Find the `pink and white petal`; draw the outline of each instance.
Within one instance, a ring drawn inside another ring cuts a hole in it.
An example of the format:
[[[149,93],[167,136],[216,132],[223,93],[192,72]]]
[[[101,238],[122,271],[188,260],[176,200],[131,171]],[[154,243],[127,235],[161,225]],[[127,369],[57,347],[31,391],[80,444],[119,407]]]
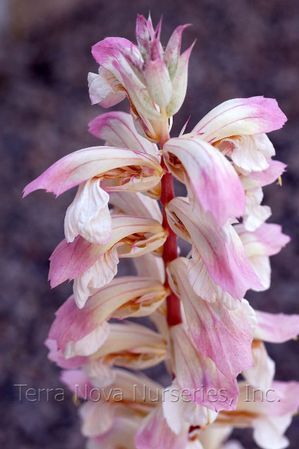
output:
[[[182,137],[170,139],[165,145],[163,151],[166,162],[173,175],[177,177],[180,181],[185,182],[192,193],[193,201],[198,204],[206,212],[210,212],[218,224],[223,224],[230,218],[241,216],[245,208],[245,195],[242,185],[236,172],[228,160],[219,151],[200,139],[194,139]]]
[[[114,420],[114,409],[112,405],[107,402],[101,400],[95,402],[89,401],[80,406],[79,413],[82,421],[81,430],[83,436],[88,437],[95,437],[104,434],[112,428]]]
[[[95,263],[80,275],[74,279],[73,290],[75,302],[80,309],[83,308],[87,300],[95,291],[108,284],[114,278],[117,273],[117,268],[119,261],[116,247],[113,247],[104,253],[99,255]]]
[[[107,338],[109,333],[109,327],[107,323],[98,319],[93,307],[87,307],[82,310],[78,309],[73,297],[70,297],[58,310],[54,321],[50,329],[49,335],[49,339],[56,340],[58,350],[62,350],[66,358],[71,358],[77,356],[88,356],[94,353],[104,342]]]
[[[111,72],[107,70],[102,67],[100,67],[98,75],[90,72],[88,75],[88,80],[89,94],[92,105],[99,104],[105,108],[111,107],[123,101],[126,96],[126,92],[125,91],[119,82]]]
[[[120,60],[124,59],[137,68],[140,67],[143,62],[141,54],[137,46],[127,39],[119,37],[108,37],[104,39],[93,45],[92,50],[92,54],[95,60],[102,66],[109,69],[115,60]]]
[[[193,43],[183,54],[179,56],[177,64],[176,69],[172,77],[172,96],[166,110],[169,117],[170,117],[177,113],[181,107],[184,101],[187,89],[188,79],[188,71],[189,61],[192,50],[195,43]]]
[[[88,361],[87,357],[80,356],[74,357],[70,359],[66,359],[62,351],[58,349],[56,340],[47,339],[45,343],[46,346],[49,350],[48,359],[56,363],[59,367],[66,369],[75,369],[85,365]]]
[[[174,371],[176,376],[176,380],[180,388],[184,390],[185,395],[189,397],[191,401],[211,409],[217,412],[221,410],[231,410],[235,408],[236,402],[238,395],[238,388],[235,378],[226,378],[216,367],[212,360],[204,356],[197,350],[188,337],[184,329],[182,323],[171,328],[174,350]]]
[[[102,255],[102,247],[99,245],[95,245],[85,240],[79,236],[71,243],[67,243],[65,239],[57,246],[50,257],[49,282],[50,280],[51,289],[68,280],[72,280],[81,276],[86,271],[93,266]]]
[[[250,178],[253,182],[257,183],[262,187],[271,184],[277,180],[284,172],[285,171],[287,166],[282,162],[275,160],[270,160],[269,162],[269,166],[266,170],[259,172],[253,172],[250,174]]]
[[[129,113],[112,111],[101,115],[92,120],[89,124],[89,131],[95,136],[105,141],[107,145],[139,151],[158,157],[159,153],[157,146],[153,143],[141,136],[136,130],[132,116]]]
[[[272,343],[283,343],[289,340],[298,338],[299,332],[299,315],[295,314],[291,315],[281,314],[273,314],[256,310],[257,324],[255,332],[255,338],[261,340]]]
[[[269,223],[265,223],[257,229],[254,233],[256,240],[262,245],[264,249],[264,253],[269,256],[275,255],[279,253],[284,246],[290,241],[290,237],[283,233],[280,225]]]
[[[228,438],[232,431],[232,427],[228,426],[220,426],[214,425],[216,426],[209,426],[202,430],[200,434],[200,440],[202,443],[204,448],[207,449],[224,449],[222,445],[224,441]]]
[[[263,391],[265,391],[271,387],[274,378],[275,372],[275,365],[274,361],[270,358],[267,352],[264,344],[260,341],[254,341],[252,350],[253,354],[253,366],[246,370],[242,373],[245,379],[250,385]]]
[[[34,191],[41,189],[54,193],[57,196],[91,178],[100,176],[113,169],[135,165],[149,169],[153,173],[158,170],[162,174],[162,170],[156,158],[147,154],[127,149],[117,149],[113,147],[101,146],[97,146],[76,151],[64,157],[56,162],[37,178],[27,185],[24,190],[24,196],[26,196]]]
[[[170,281],[175,280],[177,287],[178,293],[183,305],[186,319],[186,331],[196,347],[205,357],[209,357],[215,364],[225,377],[237,377],[238,374],[252,365],[252,353],[251,346],[253,338],[253,333],[251,316],[253,312],[247,301],[244,300],[236,306],[235,310],[228,310],[224,304],[218,301],[214,303],[209,303],[196,295],[188,281],[188,271],[187,260],[183,258],[178,258],[171,263],[169,269],[172,275]]]
[[[265,133],[279,129],[283,126],[287,119],[285,115],[279,107],[275,99],[265,98],[261,96],[246,98],[239,98],[226,101],[222,103],[213,109],[196,125],[191,134],[200,136],[205,140],[212,143],[228,137],[243,135],[251,135]]]
[[[182,433],[181,435],[177,435],[171,430],[163,416],[163,412],[161,407],[157,407],[144,421],[136,436],[135,443],[137,449],[185,449],[188,439],[187,432]]]
[[[221,227],[217,227],[211,218],[189,204],[187,200],[183,198],[177,197],[168,204],[166,211],[168,216],[174,218],[168,221],[173,230],[179,234],[183,224],[188,232],[193,245],[203,261],[210,276],[214,282],[236,299],[242,299],[249,288],[256,288],[260,287],[260,282],[249,261],[245,253],[243,245],[237,233],[232,225],[228,223]],[[177,226],[172,225],[176,219]]]
[[[93,179],[79,186],[76,196],[66,212],[64,223],[64,228],[66,240],[68,243],[73,242],[76,237],[80,235],[89,242],[97,244],[103,244],[107,243],[111,235],[112,229],[111,218],[108,205],[110,195],[101,188],[99,180]]]
[[[84,370],[80,369],[68,369],[61,372],[60,378],[63,383],[75,394],[75,398],[81,398],[86,400],[90,399],[93,386]]]
[[[185,398],[179,386],[174,381],[169,387],[164,390],[162,406],[163,410],[163,414],[171,430],[177,435],[189,429],[190,425],[194,427],[198,426],[202,427],[211,424],[217,418],[217,413],[207,408],[197,404]]]

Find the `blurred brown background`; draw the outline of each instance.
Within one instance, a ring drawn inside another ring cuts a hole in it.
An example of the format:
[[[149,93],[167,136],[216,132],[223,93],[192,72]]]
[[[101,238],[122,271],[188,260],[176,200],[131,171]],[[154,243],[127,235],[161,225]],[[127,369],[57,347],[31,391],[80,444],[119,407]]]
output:
[[[266,189],[266,201],[273,209],[273,220],[281,223],[294,240],[280,255],[273,258],[273,281],[271,290],[257,295],[249,295],[256,307],[269,311],[299,313],[298,296],[299,273],[298,246],[299,198],[298,194],[299,178],[299,0],[154,0],[150,1],[98,0],[0,0],[0,30],[1,162],[1,265],[0,340],[1,350],[0,383],[2,387],[0,416],[3,424],[0,434],[1,449],[82,448],[84,443],[78,429],[77,413],[69,395],[60,403],[50,394],[49,400],[42,395],[40,401],[19,401],[15,384],[25,384],[29,387],[54,388],[60,386],[58,371],[47,359],[43,344],[55,311],[69,292],[70,285],[50,291],[47,281],[48,256],[62,236],[64,211],[73,195],[72,191],[58,200],[40,191],[22,202],[21,195],[22,187],[62,155],[97,142],[87,132],[87,122],[100,112],[99,108],[90,106],[86,82],[87,72],[97,68],[90,54],[91,45],[108,35],[121,35],[133,39],[136,12],[147,14],[150,9],[155,22],[163,13],[164,19],[163,35],[165,43],[175,25],[192,22],[193,26],[186,32],[185,45],[197,39],[191,60],[189,88],[184,106],[176,119],[174,133],[181,127],[190,114],[192,126],[211,108],[226,99],[241,96],[263,95],[276,98],[290,120],[282,130],[271,135],[280,159],[289,165],[288,171],[283,180],[283,187],[273,186]],[[292,342],[285,345],[269,347],[270,353],[277,361],[277,377],[282,380],[299,379],[298,343]],[[294,449],[298,447],[299,431],[295,421],[288,433]]]

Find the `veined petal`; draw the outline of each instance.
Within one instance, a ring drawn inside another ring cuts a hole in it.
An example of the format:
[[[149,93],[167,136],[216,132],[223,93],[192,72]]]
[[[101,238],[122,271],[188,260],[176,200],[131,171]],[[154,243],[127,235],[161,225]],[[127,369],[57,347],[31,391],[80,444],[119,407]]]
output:
[[[261,96],[246,98],[239,98],[226,101],[222,103],[213,109],[196,125],[190,134],[198,135],[208,142],[215,142],[228,137],[234,136],[259,134],[268,132],[279,129],[283,126],[287,119],[279,107],[275,99],[265,98]]]
[[[148,253],[140,257],[133,259],[138,276],[146,276],[158,280],[164,285],[165,279],[165,269],[164,262],[162,258],[151,253]]]
[[[172,78],[172,96],[167,106],[167,113],[169,117],[170,117],[177,113],[181,107],[185,98],[187,88],[188,80],[188,71],[189,61],[192,50],[195,43],[193,43],[178,59],[176,69]]]
[[[218,285],[236,299],[242,299],[249,288],[256,288],[260,287],[260,283],[246,255],[241,241],[233,226],[228,223],[221,227],[217,227],[208,215],[201,212],[197,209],[192,208],[186,199],[177,197],[169,203],[166,210],[170,225],[177,234],[191,242],[203,261],[211,278]]]
[[[100,180],[93,179],[81,184],[73,201],[66,211],[64,226],[66,241],[71,243],[79,234],[88,241],[92,243],[105,244],[109,240],[112,230],[111,218],[108,205],[109,199],[109,195],[100,186]]]
[[[233,378],[228,379],[218,370],[212,360],[203,356],[195,347],[187,335],[182,325],[180,324],[171,328],[171,332],[173,340],[174,360],[174,369],[178,385],[184,390],[186,397],[189,396],[192,401],[215,411],[234,409],[238,394],[238,390],[236,382]]]
[[[36,190],[41,189],[54,193],[58,196],[73,187],[93,177],[102,177],[109,171],[121,168],[134,166],[139,168],[141,172],[139,176],[144,176],[157,177],[156,182],[151,183],[153,188],[159,181],[163,171],[156,159],[150,155],[126,149],[117,149],[113,147],[97,146],[79,150],[64,157],[56,162],[37,178],[25,187],[24,192],[24,197]]]
[[[159,153],[157,146],[153,143],[143,137],[137,132],[131,115],[129,113],[112,111],[101,115],[92,120],[89,124],[89,131],[95,136],[104,140],[107,145],[116,147],[125,148],[142,152],[158,157]]]
[[[236,172],[228,160],[217,150],[205,142],[198,139],[193,139],[183,137],[170,139],[165,145],[163,150],[166,162],[169,168],[172,172],[181,182],[185,182],[192,193],[194,201],[200,205],[205,212],[210,212],[218,223],[222,224],[228,220],[227,219],[240,216],[243,214],[245,206],[245,196],[243,188]]]
[[[183,258],[178,258],[169,264],[170,279],[170,285],[175,284],[178,293],[183,305],[186,318],[186,331],[192,340],[196,348],[205,356],[211,359],[224,376],[229,377],[237,377],[238,374],[252,365],[252,355],[251,346],[253,338],[253,332],[251,320],[252,311],[247,301],[243,300],[234,310],[229,310],[221,302],[211,303],[205,301],[194,293],[188,279],[188,273],[187,260]]]
[[[111,107],[117,104],[122,101],[126,97],[126,93],[122,86],[112,73],[108,70],[101,66],[98,74],[93,73],[89,72],[88,77],[89,95],[92,104],[99,104],[105,108]]]
[[[282,314],[273,314],[256,310],[257,324],[255,332],[255,338],[261,340],[272,343],[283,343],[289,340],[298,338],[299,332],[299,315],[295,314],[290,315]]]
[[[73,288],[74,298],[76,303],[79,308],[83,308],[88,298],[98,289],[109,283],[117,273],[117,267],[119,260],[116,247],[113,247],[99,256],[94,264],[80,275],[74,279]]]

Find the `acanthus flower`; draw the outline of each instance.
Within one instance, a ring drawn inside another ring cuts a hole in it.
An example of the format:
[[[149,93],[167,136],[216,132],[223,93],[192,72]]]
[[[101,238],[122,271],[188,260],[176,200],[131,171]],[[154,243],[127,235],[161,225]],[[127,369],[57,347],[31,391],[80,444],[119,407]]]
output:
[[[262,291],[270,287],[270,256],[278,253],[290,240],[278,225],[266,223],[271,214],[270,207],[262,204],[264,187],[280,179],[286,167],[282,162],[273,159],[276,152],[266,133],[282,128],[286,118],[275,100],[263,97],[241,98],[226,101],[212,110],[188,133],[185,126],[178,137],[170,137],[173,116],[181,106],[186,93],[188,65],[193,45],[181,53],[182,35],[187,25],[177,26],[164,49],[160,40],[161,21],[155,29],[151,20],[138,15],[136,26],[136,45],[125,38],[109,37],[92,46],[92,53],[99,66],[99,74],[89,74],[89,92],[92,103],[108,108],[127,98],[131,113],[112,111],[101,115],[89,122],[89,132],[105,144],[80,150],[63,157],[24,188],[24,196],[41,188],[58,196],[76,186],[78,190],[66,213],[64,223],[65,238],[56,248],[50,258],[49,280],[52,288],[68,280],[73,280],[73,293],[58,310],[46,342],[51,360],[65,370],[61,378],[83,403],[80,408],[83,435],[88,438],[87,449],[243,449],[238,442],[226,441],[234,428],[253,427],[255,441],[262,449],[283,449],[288,444],[284,433],[298,407],[298,383],[274,381],[275,364],[267,353],[266,343],[281,343],[297,336],[299,329],[299,316],[273,315],[253,309],[245,298],[247,290]],[[157,366],[163,362],[171,380],[166,388],[133,371]],[[257,387],[263,395],[273,388],[275,401],[246,400],[246,394],[255,392]],[[120,260],[131,258],[135,268],[135,275],[118,276]],[[186,186],[187,198],[175,197],[174,177]],[[184,239],[191,248],[185,258],[180,253],[177,237]],[[150,327],[132,320],[145,317],[149,319]],[[96,387],[101,396],[95,401],[90,396]],[[240,373],[245,380],[242,384],[236,381]]]

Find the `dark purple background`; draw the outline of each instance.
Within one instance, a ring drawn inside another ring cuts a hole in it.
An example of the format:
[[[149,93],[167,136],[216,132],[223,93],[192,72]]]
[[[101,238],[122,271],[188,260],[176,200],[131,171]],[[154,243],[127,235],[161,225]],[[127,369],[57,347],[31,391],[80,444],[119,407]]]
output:
[[[22,187],[58,158],[72,151],[95,143],[95,139],[87,134],[87,122],[101,111],[89,103],[86,81],[87,72],[97,68],[90,55],[90,45],[108,35],[121,35],[132,39],[136,12],[147,14],[149,8],[155,21],[162,13],[164,17],[163,38],[167,38],[175,25],[192,22],[193,26],[186,32],[185,45],[197,39],[191,60],[189,88],[184,106],[175,121],[174,134],[191,114],[191,125],[195,124],[208,110],[224,100],[240,96],[263,95],[276,98],[290,120],[282,130],[270,135],[277,148],[278,158],[290,165],[281,188],[274,185],[266,190],[266,201],[273,209],[273,220],[281,223],[294,240],[280,255],[273,258],[273,279],[271,291],[251,296],[254,306],[269,311],[299,313],[298,299],[299,263],[297,255],[298,239],[299,105],[299,2],[288,0],[230,0],[179,1],[175,0],[132,1],[116,0],[77,0],[71,6],[49,13],[40,6],[38,11],[28,11],[31,2],[22,2],[11,12],[17,16],[2,39],[0,72],[1,118],[1,204],[2,208],[1,263],[0,343],[2,355],[0,377],[2,386],[0,415],[4,425],[0,433],[1,449],[82,448],[84,440],[80,437],[76,412],[68,393],[64,402],[56,402],[51,394],[48,402],[44,396],[39,402],[18,401],[16,383],[26,384],[30,387],[59,387],[59,372],[47,359],[43,344],[55,311],[70,290],[69,285],[50,291],[47,281],[48,256],[61,238],[64,212],[73,194],[67,194],[58,200],[42,192],[21,201]],[[298,343],[292,342],[281,346],[270,346],[269,351],[277,362],[277,378],[284,380],[299,379]],[[299,431],[294,423],[288,434],[292,441],[291,448],[296,449]],[[30,17],[23,24],[17,17]]]

